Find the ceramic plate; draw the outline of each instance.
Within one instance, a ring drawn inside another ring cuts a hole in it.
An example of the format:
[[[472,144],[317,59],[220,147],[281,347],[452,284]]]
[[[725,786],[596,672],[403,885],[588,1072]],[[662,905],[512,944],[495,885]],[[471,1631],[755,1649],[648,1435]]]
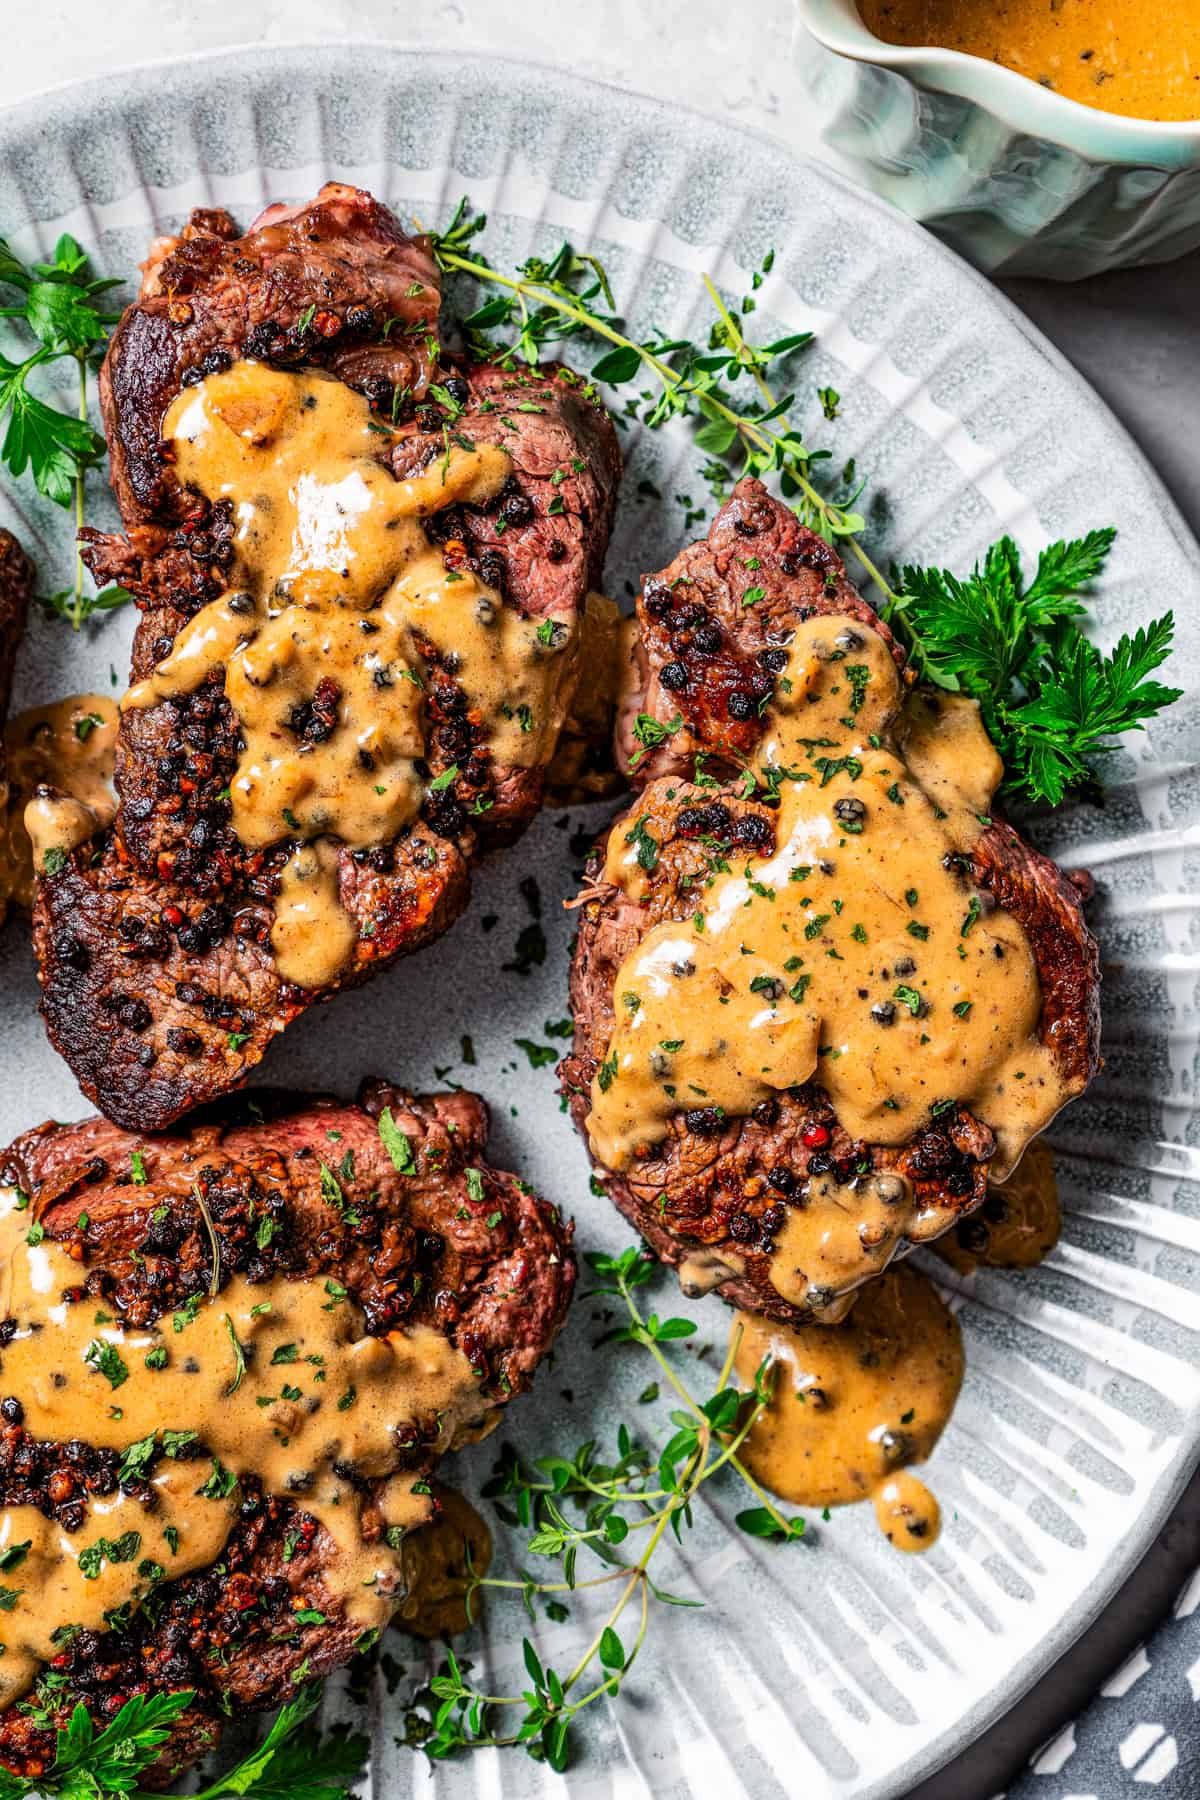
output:
[[[1064,1240],[1043,1268],[1021,1276],[984,1273],[952,1290],[966,1338],[969,1372],[961,1403],[930,1468],[946,1524],[934,1551],[906,1559],[887,1550],[865,1508],[814,1521],[802,1546],[779,1552],[731,1530],[736,1494],[717,1491],[679,1552],[663,1551],[663,1580],[706,1608],[657,1613],[645,1662],[626,1700],[594,1715],[566,1787],[571,1796],[692,1793],[866,1800],[901,1795],[1015,1701],[1095,1614],[1136,1564],[1184,1483],[1200,1443],[1200,1162],[1195,1097],[1200,716],[1185,701],[1112,760],[1104,806],[1075,805],[1032,824],[1038,843],[1096,875],[1105,971],[1105,1074],[1052,1129],[1066,1209]],[[0,224],[23,253],[45,252],[64,228],[96,248],[104,271],[128,274],[154,231],[174,227],[194,204],[228,205],[245,221],[269,198],[301,199],[330,176],[365,184],[405,215],[443,221],[463,191],[491,215],[486,247],[501,267],[569,236],[603,256],[636,328],[706,329],[700,271],[738,290],[770,245],[777,254],[755,318],[765,340],[804,327],[819,335],[800,376],[807,432],[868,475],[875,550],[965,565],[1003,530],[1033,554],[1044,541],[1112,520],[1122,531],[1095,613],[1101,641],[1173,604],[1179,624],[1176,684],[1200,693],[1200,568],[1196,548],[1153,475],[1102,405],[1027,324],[963,265],[893,213],[775,145],[701,118],[552,72],[508,63],[357,47],[223,56],[106,79],[26,103],[0,120]],[[569,923],[560,906],[602,812],[545,815],[520,846],[481,871],[469,915],[434,948],[300,1021],[266,1062],[266,1079],[351,1093],[364,1073],[386,1072],[416,1086],[454,1078],[480,1087],[493,1107],[495,1154],[576,1215],[582,1247],[619,1247],[628,1235],[588,1186],[585,1157],[557,1103],[552,1069],[532,1071],[512,1042],[564,1014]],[[583,1301],[536,1394],[511,1414],[504,1432],[532,1454],[612,1435],[623,1414],[661,1442],[665,1418],[635,1398],[648,1377],[637,1352],[596,1354],[597,1304]],[[614,594],[665,563],[684,538],[687,500],[704,500],[688,438],[627,436],[626,492],[607,572]],[[86,1105],[40,1032],[27,939],[18,923],[0,947],[0,1140],[48,1115],[78,1116]],[[397,1744],[405,1683],[373,1700],[375,1791],[390,1796],[560,1792],[549,1773],[508,1752],[436,1768]],[[130,621],[118,616],[87,637],[37,618],[19,657],[18,704],[120,681]],[[488,1691],[519,1691],[520,1608],[493,1605],[468,1650]],[[66,572],[66,517],[33,508],[5,483],[0,516],[32,541],[47,580]],[[581,1597],[564,1626],[538,1619],[536,1641],[561,1666],[587,1641],[594,1616]],[[500,968],[538,904],[549,956],[526,977]],[[476,1493],[495,1455],[494,1443],[459,1458],[454,1479]],[[721,1344],[728,1316],[716,1301],[696,1305],[700,1343]],[[838,421],[824,422],[815,389],[828,382],[844,396]],[[391,1651],[418,1674],[428,1666],[421,1647],[396,1638]],[[461,1034],[474,1037],[478,1066],[462,1067]]]

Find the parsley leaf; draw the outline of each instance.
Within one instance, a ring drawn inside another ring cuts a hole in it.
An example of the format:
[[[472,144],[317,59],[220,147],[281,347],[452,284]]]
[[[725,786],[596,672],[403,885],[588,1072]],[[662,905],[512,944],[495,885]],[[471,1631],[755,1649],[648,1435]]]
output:
[[[22,325],[33,347],[16,359],[0,353],[0,418],[5,419],[0,460],[16,478],[29,473],[39,493],[64,508],[75,507],[81,515],[86,474],[106,456],[105,441],[87,419],[87,375],[107,343],[109,329],[119,315],[104,311],[100,297],[119,283],[91,278],[86,253],[74,238],[65,233],[57,240],[51,262],[24,264],[0,238],[0,285],[4,314]],[[132,597],[118,586],[90,596],[83,591],[83,568],[80,562],[74,588],[48,597],[44,603],[50,614],[66,618],[76,630],[93,613],[110,611]],[[78,404],[70,410],[60,410],[35,391],[30,378],[64,360],[76,363]]]
[[[280,1710],[262,1744],[222,1777],[195,1796],[195,1800],[223,1800],[223,1796],[252,1795],[254,1800],[344,1800],[346,1789],[356,1782],[362,1770],[368,1747],[366,1737],[337,1730],[319,1739],[312,1730],[300,1730],[318,1706],[322,1684],[314,1682],[302,1687],[296,1697]]]
[[[1106,657],[1081,632],[1078,621],[1086,610],[1079,592],[1101,572],[1115,533],[1100,529],[1079,540],[1060,541],[1042,552],[1033,579],[1026,585],[1017,546],[1003,537],[964,580],[943,569],[908,566],[901,571],[901,591],[892,615],[922,673],[940,687],[978,699],[985,726],[1005,764],[1007,790],[1035,801],[1058,804],[1069,789],[1094,781],[1093,758],[1112,749],[1110,739],[1141,724],[1180,697],[1180,692],[1150,678],[1170,652],[1175,620],[1170,612],[1122,639]]]
[[[93,1340],[84,1355],[84,1361],[106,1378],[113,1389],[120,1387],[129,1377],[129,1370],[119,1352],[113,1344],[99,1340]]]
[[[411,1140],[394,1122],[390,1108],[385,1108],[379,1118],[378,1131],[381,1142],[388,1154],[396,1171],[402,1174],[413,1174],[416,1168]]]

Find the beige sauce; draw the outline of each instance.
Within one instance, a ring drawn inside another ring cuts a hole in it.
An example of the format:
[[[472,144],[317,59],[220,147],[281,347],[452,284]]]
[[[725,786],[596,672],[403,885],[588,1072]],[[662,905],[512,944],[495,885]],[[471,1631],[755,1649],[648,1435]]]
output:
[[[48,800],[35,803],[31,818],[38,840],[39,865],[47,848],[71,849],[111,821],[114,806],[112,780],[118,710],[112,698],[87,693],[19,713],[9,721],[4,734],[6,784],[0,784],[0,918],[7,900],[27,910],[32,902],[34,845],[24,817],[40,786],[50,786],[74,803]]]
[[[991,1184],[983,1206],[958,1228],[937,1241],[933,1247],[945,1261],[965,1275],[980,1266],[1029,1269],[1043,1261],[1058,1243],[1062,1221],[1052,1152],[1043,1142],[1035,1142],[1029,1146],[1015,1171],[1001,1184]]]
[[[245,361],[179,394],[162,425],[180,481],[210,498],[234,503],[237,590],[218,598],[186,625],[166,659],[124,697],[125,709],[138,709],[195,689],[219,668],[245,744],[229,792],[234,828],[242,843],[258,849],[288,838],[362,847],[388,841],[416,816],[424,798],[424,644],[448,657],[498,763],[531,767],[550,755],[576,675],[577,640],[562,622],[526,620],[465,568],[453,568],[427,538],[422,520],[454,502],[481,503],[499,491],[512,467],[507,451],[450,435],[445,453],[416,475],[397,481],[381,460],[394,441],[358,392],[317,373],[288,373]],[[321,986],[346,965],[356,942],[332,879],[306,883],[305,905],[273,940],[279,972],[302,987]]]
[[[579,642],[579,676],[568,715],[564,721],[546,777],[546,804],[564,806],[583,804],[622,791],[627,785],[615,766],[613,754],[614,721],[632,677],[630,641],[637,633],[637,619],[621,615],[614,601],[592,590],[586,597]]]
[[[1016,0],[858,0],[864,25],[884,42],[914,46],[936,45],[998,62],[1078,102],[1103,111],[1152,120],[1175,121],[1200,119],[1200,11],[1193,0]]]
[[[849,1135],[882,1145],[902,1145],[930,1123],[932,1109],[955,1100],[971,1108],[998,1137],[996,1168],[1003,1171],[1068,1098],[1050,1050],[1039,1042],[1040,987],[1029,943],[1018,921],[992,907],[946,859],[968,849],[981,830],[978,813],[1000,777],[1000,765],[971,701],[943,701],[936,716],[923,704],[896,731],[902,689],[882,639],[847,619],[814,618],[798,627],[760,760],[762,780],[774,769],[780,793],[775,854],[765,861],[709,848],[710,879],[697,884],[694,916],[652,928],[619,969],[614,991],[615,1030],[593,1087],[588,1133],[599,1161],[620,1170],[667,1135],[673,1117],[689,1107],[717,1107],[740,1116],[774,1093],[814,1079],[824,1087]],[[908,1185],[816,1192],[812,1214],[793,1214],[780,1265],[781,1292],[827,1285],[816,1277],[824,1253],[817,1236],[840,1209],[873,1258],[859,1278],[882,1266],[901,1235],[933,1235],[947,1220],[914,1214]],[[605,875],[636,898],[649,886],[638,856],[655,832],[653,786],[641,806],[618,821],[609,838]]]
[[[687,1297],[699,1297],[710,1292],[727,1281],[744,1274],[744,1258],[732,1251],[717,1252],[705,1249],[694,1249],[678,1265],[677,1272],[681,1290]]]
[[[53,872],[54,860],[68,854],[90,839],[97,828],[97,819],[89,807],[74,798],[45,792],[37,794],[26,806],[23,816],[23,826],[30,843],[32,866],[39,871]]]
[[[466,1631],[479,1617],[481,1591],[471,1588],[472,1578],[486,1576],[492,1557],[492,1540],[487,1524],[465,1497],[437,1481],[430,1483],[440,1510],[432,1524],[404,1539],[402,1554],[405,1594],[393,1621],[410,1634],[424,1639],[445,1638]]]
[[[742,1331],[734,1365],[741,1385],[749,1389],[764,1359],[773,1364],[773,1396],[745,1440],[739,1455],[755,1478],[780,1498],[802,1506],[830,1507],[872,1498],[880,1528],[897,1549],[927,1550],[937,1537],[941,1516],[934,1496],[908,1469],[930,1456],[952,1412],[963,1377],[963,1352],[958,1323],[924,1276],[901,1264],[864,1289],[849,1317],[838,1326],[792,1330],[759,1315],[738,1313],[733,1329]]]
[[[431,1507],[423,1484],[400,1472],[396,1428],[415,1423],[427,1434],[436,1425],[439,1450],[480,1435],[493,1414],[465,1357],[428,1326],[377,1338],[364,1336],[361,1312],[350,1299],[331,1299],[323,1281],[233,1279],[221,1292],[143,1329],[125,1329],[89,1296],[70,1304],[61,1296],[80,1282],[80,1265],[55,1241],[27,1242],[31,1217],[12,1189],[0,1190],[0,1315],[17,1320],[16,1334],[0,1353],[0,1391],[19,1397],[32,1436],[126,1450],[154,1434],[194,1431],[222,1471],[258,1476],[267,1492],[291,1499],[320,1522],[336,1546],[323,1577],[350,1617],[365,1628],[385,1624],[403,1588],[399,1533],[427,1519]],[[52,1633],[65,1623],[99,1625],[108,1607],[140,1600],[159,1575],[142,1564],[159,1565],[168,1579],[213,1561],[229,1529],[237,1492],[202,1491],[219,1470],[205,1460],[159,1462],[153,1511],[128,1497],[92,1507],[82,1528],[70,1536],[25,1508],[6,1514],[9,1545],[30,1542],[26,1559],[2,1577],[18,1597],[0,1616],[0,1708],[24,1690],[53,1651]],[[335,1463],[386,1483],[372,1502],[367,1530],[361,1495],[334,1468]],[[129,1531],[141,1535],[135,1556],[117,1543]],[[84,1574],[90,1556],[103,1566],[96,1580]],[[117,1545],[115,1557],[104,1552],[101,1539]]]
[[[922,1242],[939,1236],[956,1216],[945,1206],[916,1206],[910,1181],[892,1171],[877,1171],[839,1183],[832,1173],[811,1177],[804,1188],[803,1205],[789,1209],[771,1263],[771,1285],[791,1304],[809,1309],[826,1323],[845,1316],[852,1290],[887,1267],[901,1241]]]
[[[277,968],[301,986],[318,986],[333,978],[349,962],[358,940],[354,922],[339,900],[338,845],[322,837],[311,843],[296,845],[282,870],[270,938]]]

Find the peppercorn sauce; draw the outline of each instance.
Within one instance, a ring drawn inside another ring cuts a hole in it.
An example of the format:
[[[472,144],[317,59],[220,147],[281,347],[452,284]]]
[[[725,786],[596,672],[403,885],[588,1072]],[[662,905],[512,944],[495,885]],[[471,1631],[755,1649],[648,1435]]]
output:
[[[968,852],[982,831],[1003,769],[972,701],[950,696],[903,698],[900,678],[887,641],[852,618],[815,616],[797,626],[749,791],[778,794],[774,851],[764,859],[710,845],[707,878],[696,881],[693,916],[654,925],[629,953],[614,982],[614,1030],[593,1084],[588,1133],[599,1162],[620,1171],[668,1136],[680,1114],[693,1107],[741,1117],[775,1093],[813,1081],[825,1089],[847,1134],[877,1147],[903,1146],[946,1111],[966,1107],[996,1136],[995,1174],[1013,1168],[1026,1144],[1071,1096],[1039,1031],[1042,989],[1023,926],[973,885]],[[825,1177],[807,1182],[779,1237],[771,1279],[785,1299],[817,1309],[885,1266],[901,1241],[935,1237],[952,1219],[944,1207],[919,1207],[907,1178],[881,1169],[849,1189]],[[604,875],[635,901],[649,893],[658,859],[654,796],[662,781],[610,833]]]
[[[39,841],[39,867],[47,849],[70,849],[110,821],[114,807],[112,780],[118,709],[112,697],[86,693],[22,712],[10,719],[4,731],[6,780],[0,787],[0,919],[8,901],[27,910],[32,902],[34,859],[33,835],[25,824],[25,811],[43,785],[55,789],[55,795],[42,797],[30,816]],[[72,837],[72,825],[78,819],[84,837]]]
[[[1193,0],[1157,0],[1153,7],[1141,0],[898,0],[858,0],[864,25],[884,42],[912,46],[935,45],[999,63],[1070,99],[1106,112],[1161,122],[1200,119],[1200,11]]]
[[[487,1575],[492,1556],[492,1539],[487,1523],[464,1496],[436,1479],[429,1484],[439,1512],[434,1522],[403,1538],[402,1559],[405,1593],[392,1622],[413,1636],[428,1640],[447,1637],[465,1631],[479,1616],[480,1591],[472,1584]]]
[[[1062,1220],[1054,1163],[1049,1147],[1040,1141],[1029,1145],[1019,1164],[1003,1183],[991,1183],[982,1207],[931,1246],[939,1256],[961,1274],[971,1274],[979,1267],[1028,1269],[1037,1265],[1051,1252],[1060,1237]]]
[[[383,1626],[404,1597],[403,1535],[432,1514],[431,1494],[401,1439],[437,1444],[438,1454],[484,1435],[498,1417],[463,1353],[426,1325],[367,1337],[360,1308],[334,1284],[279,1277],[252,1284],[242,1276],[148,1328],[127,1327],[79,1297],[80,1264],[36,1225],[19,1190],[0,1188],[0,1316],[16,1325],[0,1352],[0,1386],[20,1403],[24,1426],[33,1437],[128,1452],[135,1446],[164,1452],[148,1479],[136,1469],[110,1497],[89,1496],[85,1524],[71,1533],[30,1505],[0,1511],[0,1709],[18,1698],[57,1651],[55,1634],[68,1626],[102,1629],[112,1608],[140,1604],[155,1585],[216,1562],[237,1513],[239,1475],[257,1477],[267,1494],[291,1499],[331,1540],[321,1577],[348,1617],[366,1629]],[[354,1483],[362,1478],[380,1484],[367,1496]]]
[[[737,1453],[751,1474],[772,1493],[799,1506],[830,1507],[872,1498],[879,1527],[898,1550],[920,1552],[937,1541],[941,1510],[927,1487],[909,1472],[909,1465],[928,1460],[951,1414],[963,1380],[964,1358],[958,1322],[924,1275],[902,1263],[867,1286],[846,1321],[827,1328],[790,1329],[759,1315],[740,1312],[734,1317],[735,1369],[740,1385],[749,1390],[765,1361],[771,1397]]]
[[[466,566],[455,567],[427,536],[422,520],[451,504],[481,505],[498,494],[513,467],[508,452],[447,429],[444,450],[418,472],[396,478],[384,460],[400,436],[373,416],[365,397],[323,373],[282,371],[245,359],[179,393],[162,425],[180,483],[234,508],[236,558],[230,590],[203,608],[180,632],[169,654],[123,698],[123,709],[133,712],[196,689],[219,669],[244,742],[229,792],[233,827],[243,845],[261,849],[291,837],[295,845],[283,871],[272,942],[278,972],[301,987],[318,987],[335,978],[353,953],[357,933],[339,898],[338,849],[390,842],[416,817],[428,791],[424,719],[425,647],[453,672],[497,766],[534,767],[552,754],[577,673],[577,637],[570,621],[526,619]],[[298,732],[295,719],[310,714],[313,729]]]

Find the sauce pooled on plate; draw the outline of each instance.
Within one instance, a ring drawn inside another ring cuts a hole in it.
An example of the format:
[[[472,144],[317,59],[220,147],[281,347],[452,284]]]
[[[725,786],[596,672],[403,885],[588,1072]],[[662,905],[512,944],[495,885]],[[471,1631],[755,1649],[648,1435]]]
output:
[[[849,1317],[840,1324],[792,1329],[756,1314],[737,1313],[734,1328],[742,1331],[734,1366],[741,1385],[749,1389],[764,1358],[774,1364],[772,1399],[749,1432],[738,1454],[753,1476],[776,1495],[795,1504],[825,1508],[872,1498],[880,1528],[895,1547],[905,1551],[927,1550],[939,1534],[940,1513],[936,1499],[909,1468],[929,1458],[951,1414],[963,1378],[963,1349],[958,1323],[925,1276],[901,1264],[865,1287]]]

